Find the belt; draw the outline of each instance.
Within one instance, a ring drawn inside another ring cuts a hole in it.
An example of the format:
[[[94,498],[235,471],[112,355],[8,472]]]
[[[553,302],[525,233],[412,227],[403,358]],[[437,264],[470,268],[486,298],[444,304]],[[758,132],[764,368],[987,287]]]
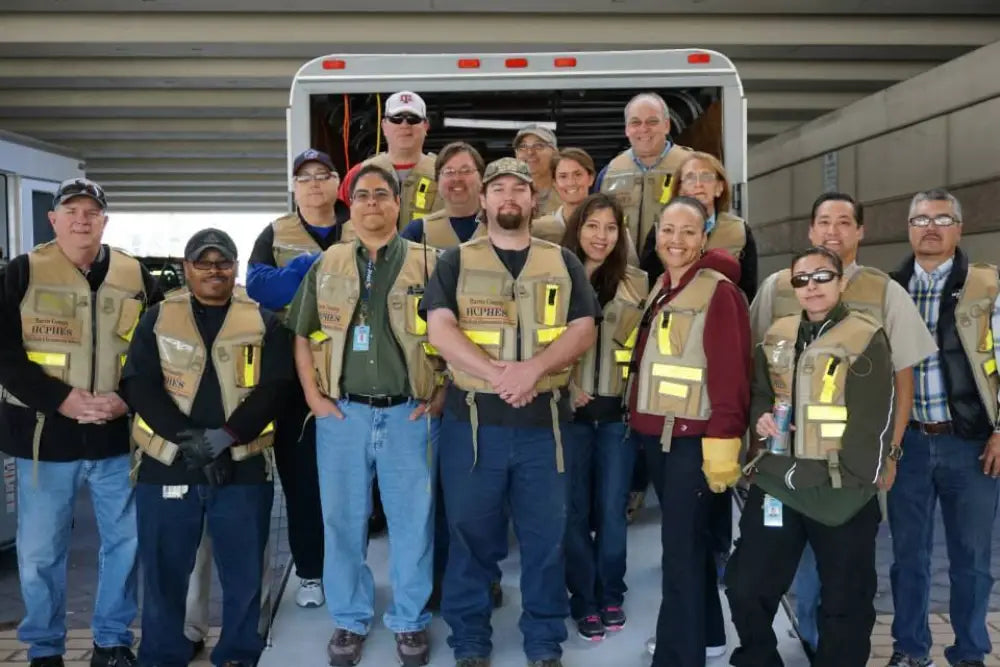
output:
[[[343,398],[350,402],[365,404],[370,407],[383,408],[391,407],[405,403],[411,400],[411,397],[403,395],[375,395],[353,394],[345,394]]]
[[[952,421],[934,422],[928,422],[910,421],[909,426],[914,429],[919,431],[924,434],[929,435],[951,434],[953,432]]]

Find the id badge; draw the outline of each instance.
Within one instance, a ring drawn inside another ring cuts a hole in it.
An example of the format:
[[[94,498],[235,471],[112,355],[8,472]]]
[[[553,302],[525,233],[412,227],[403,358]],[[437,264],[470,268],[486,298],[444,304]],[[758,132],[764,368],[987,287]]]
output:
[[[172,485],[162,487],[162,497],[165,499],[182,499],[190,488],[186,485]]]
[[[783,505],[781,501],[769,495],[765,495],[763,503],[763,525],[766,527],[782,527],[783,523],[782,517],[783,511]]]
[[[367,325],[356,325],[353,330],[353,343],[352,347],[353,351],[362,352],[367,352],[370,348],[370,327]]]

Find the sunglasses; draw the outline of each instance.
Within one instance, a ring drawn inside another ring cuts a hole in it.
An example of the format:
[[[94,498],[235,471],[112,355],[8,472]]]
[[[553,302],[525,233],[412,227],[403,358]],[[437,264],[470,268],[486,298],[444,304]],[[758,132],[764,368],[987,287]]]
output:
[[[198,271],[209,271],[213,270],[224,271],[228,271],[233,269],[235,265],[235,261],[229,260],[210,261],[202,260],[197,260],[191,263]]]
[[[424,119],[415,115],[407,114],[400,114],[402,115],[388,116],[385,118],[391,123],[397,125],[404,123],[413,126],[418,125],[424,122]]]
[[[841,274],[829,269],[822,269],[809,273],[801,273],[793,275],[790,280],[792,287],[796,289],[806,287],[811,280],[818,284],[826,284],[840,277]]]

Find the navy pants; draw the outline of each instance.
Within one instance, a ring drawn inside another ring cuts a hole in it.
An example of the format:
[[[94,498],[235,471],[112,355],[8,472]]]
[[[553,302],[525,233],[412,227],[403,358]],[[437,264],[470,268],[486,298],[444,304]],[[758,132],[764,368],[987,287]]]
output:
[[[273,484],[235,484],[218,487],[204,485],[190,486],[182,498],[164,498],[164,486],[150,484],[137,484],[136,497],[143,592],[142,637],[138,655],[140,663],[160,667],[184,667],[190,663],[192,644],[184,635],[185,605],[189,577],[193,569],[204,523],[213,542],[215,562],[223,592],[223,615],[221,635],[211,654],[211,663],[219,665],[232,661],[255,665],[264,647],[264,641],[258,633],[264,550],[268,535],[270,514],[273,498]]]

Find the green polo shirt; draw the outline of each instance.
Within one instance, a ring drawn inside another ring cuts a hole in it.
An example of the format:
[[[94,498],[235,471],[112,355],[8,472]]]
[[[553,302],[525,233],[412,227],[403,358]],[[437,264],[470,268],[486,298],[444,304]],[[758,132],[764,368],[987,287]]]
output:
[[[396,235],[376,253],[371,292],[368,297],[366,325],[370,327],[370,339],[367,351],[354,350],[355,329],[361,322],[361,313],[363,306],[359,303],[347,335],[340,388],[342,393],[377,395],[411,395],[408,373],[403,355],[390,327],[388,305],[388,294],[400,271],[406,252],[406,242]],[[289,308],[288,322],[297,335],[305,337],[320,329],[316,297],[316,273],[321,262],[317,261],[309,270]],[[362,294],[369,257],[368,250],[356,239],[353,243]]]

